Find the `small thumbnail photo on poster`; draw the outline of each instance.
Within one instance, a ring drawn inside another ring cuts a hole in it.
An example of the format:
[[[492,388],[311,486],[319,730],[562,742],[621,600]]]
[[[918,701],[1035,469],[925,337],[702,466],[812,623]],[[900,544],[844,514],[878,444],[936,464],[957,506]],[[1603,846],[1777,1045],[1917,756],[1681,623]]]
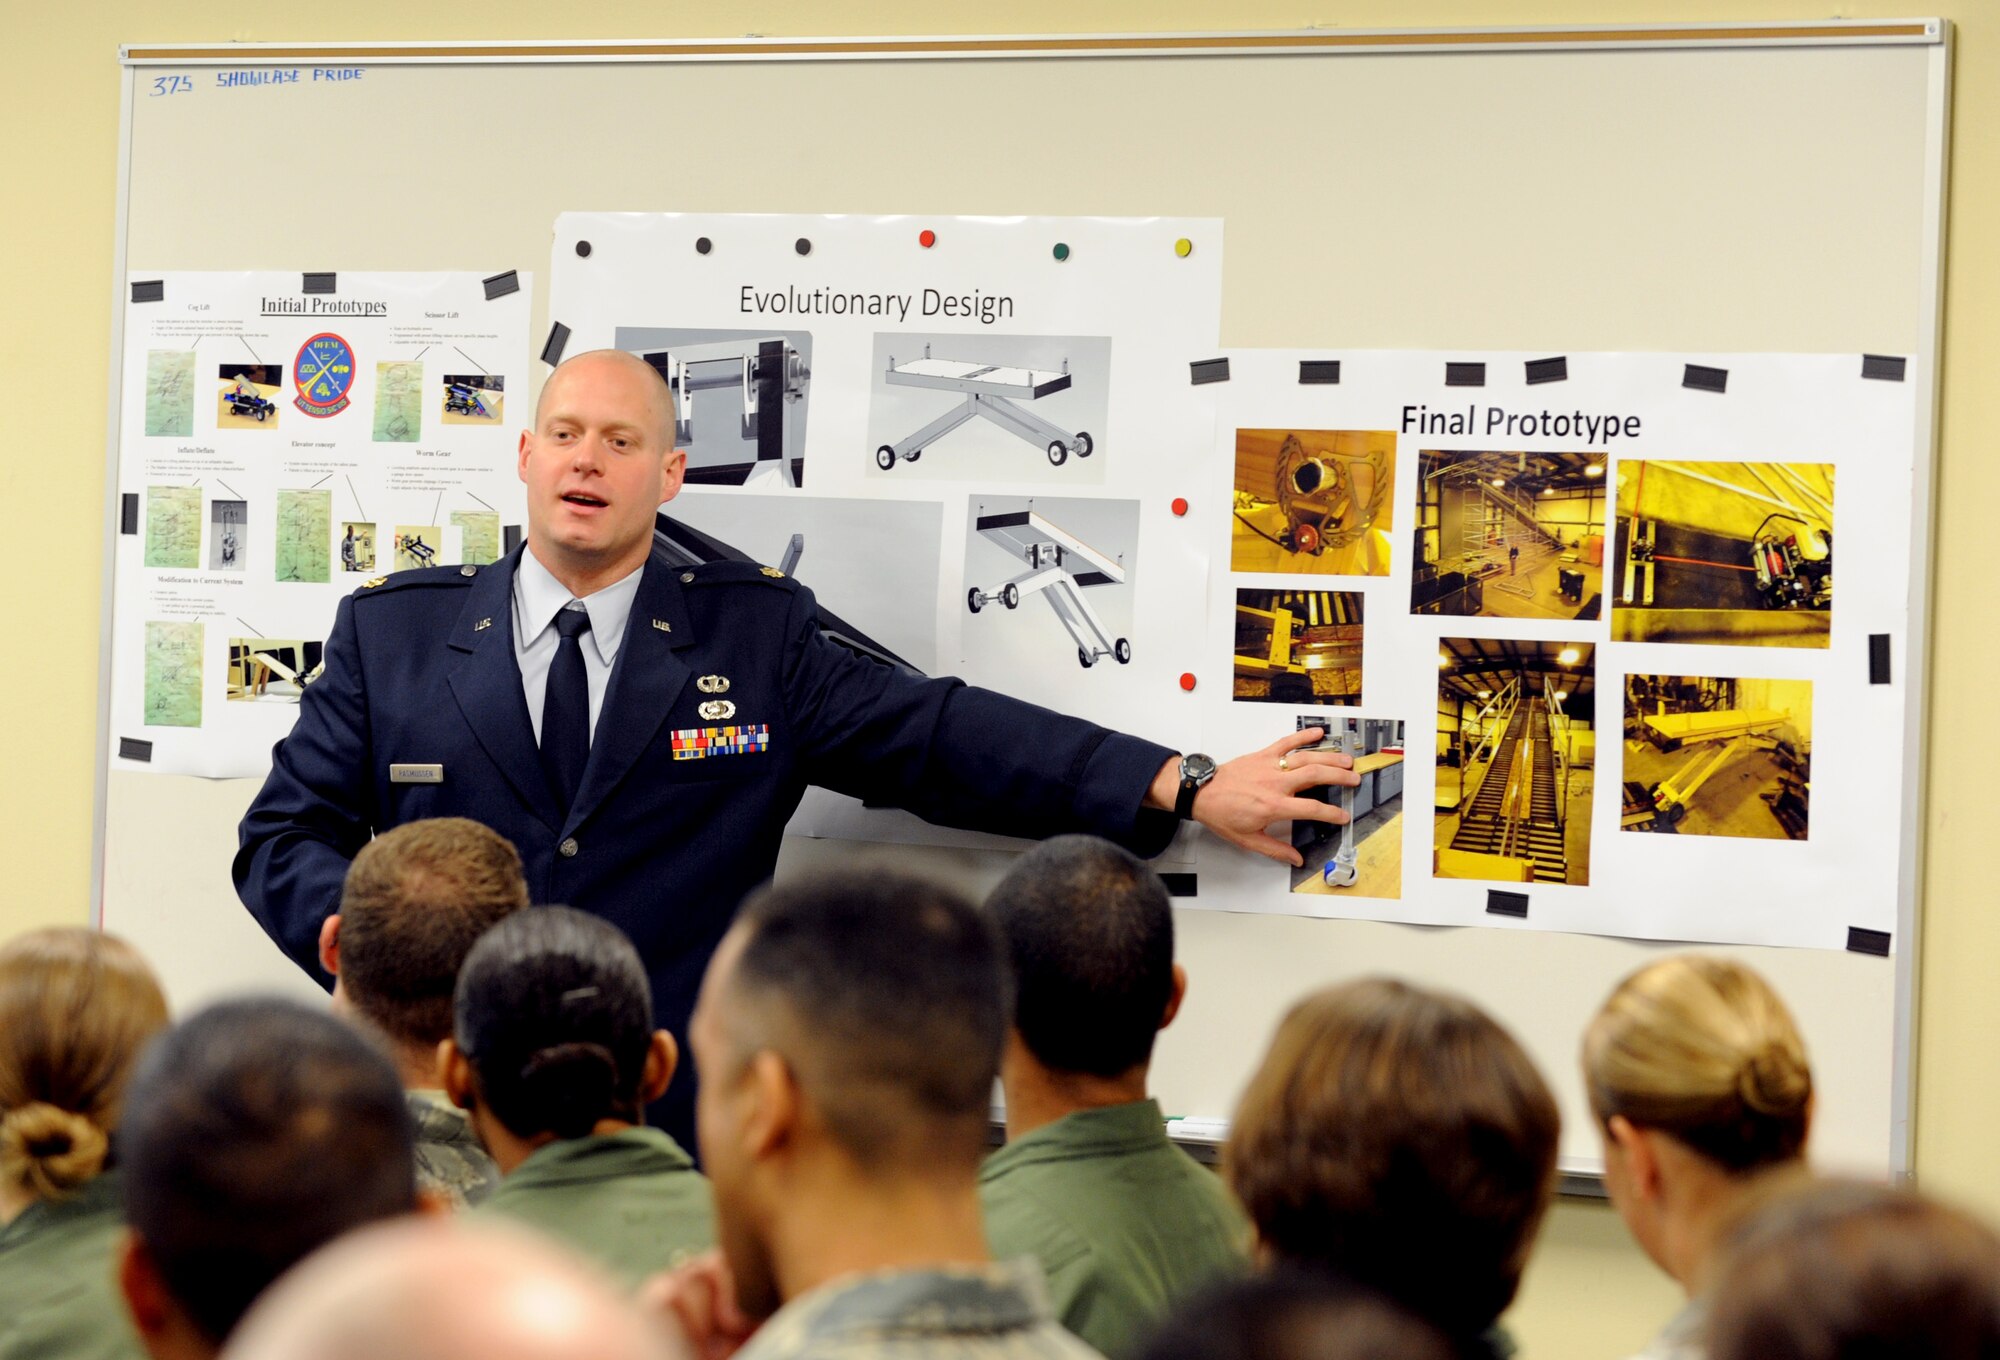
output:
[[[1231,566],[1235,571],[1329,575],[1381,576],[1389,573],[1397,438],[1394,431],[1376,431],[1242,428],[1236,431]]]
[[[1360,705],[1362,692],[1363,636],[1363,596],[1360,592],[1241,590],[1236,591],[1232,698],[1241,701],[1295,704]]]
[[[1625,681],[1621,828],[1628,831],[1769,839],[1808,839],[1813,687],[1811,681],[1705,676],[1630,675]]]
[[[1419,455],[1417,518],[1421,558],[1412,571],[1411,607],[1414,614],[1561,620],[1595,620],[1601,616],[1607,492],[1605,454],[1426,450]]]
[[[1292,821],[1291,844],[1302,854],[1302,866],[1288,869],[1294,894],[1400,899],[1403,838],[1404,721],[1347,714],[1298,714],[1295,729],[1320,728],[1325,735],[1318,745],[1304,749],[1344,752],[1361,778],[1358,786],[1316,786],[1303,789],[1299,796],[1346,808],[1352,819],[1343,826],[1301,817]]]

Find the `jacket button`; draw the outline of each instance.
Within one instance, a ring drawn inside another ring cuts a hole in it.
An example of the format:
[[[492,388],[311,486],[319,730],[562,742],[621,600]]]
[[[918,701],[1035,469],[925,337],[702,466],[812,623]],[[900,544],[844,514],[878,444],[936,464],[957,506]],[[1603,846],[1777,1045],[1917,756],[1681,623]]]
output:
[[[683,572],[679,579],[684,583],[692,583],[695,578],[694,573],[690,572]]]
[[[573,858],[579,853],[579,845],[575,838],[571,837],[562,840],[557,848],[559,855],[565,858]]]
[[[470,577],[475,575],[477,570],[476,566],[469,564],[461,565],[461,576]]]

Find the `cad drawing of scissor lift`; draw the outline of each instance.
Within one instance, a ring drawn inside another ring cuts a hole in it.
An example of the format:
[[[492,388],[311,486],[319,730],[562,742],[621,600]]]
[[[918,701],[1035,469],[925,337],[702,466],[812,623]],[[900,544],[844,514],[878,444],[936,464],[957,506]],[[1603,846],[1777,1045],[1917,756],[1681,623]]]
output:
[[[927,447],[974,418],[984,418],[1031,444],[1044,448],[1051,465],[1061,466],[1073,452],[1079,458],[1090,456],[1094,445],[1088,432],[1070,433],[1017,404],[1069,389],[1072,384],[1066,359],[1060,372],[932,358],[927,344],[923,358],[899,366],[892,355],[883,379],[887,384],[964,393],[964,402],[899,442],[878,447],[875,454],[877,466],[888,472],[900,461],[914,462]]]
[[[1105,655],[1127,665],[1132,655],[1128,639],[1112,639],[1093,608],[1080,592],[1083,587],[1126,583],[1125,568],[1030,510],[981,516],[975,522],[976,531],[1028,566],[1029,570],[988,593],[972,587],[967,596],[968,610],[977,615],[986,604],[998,602],[1010,610],[1017,608],[1024,596],[1041,593],[1077,645],[1079,663],[1087,669]]]
[[[695,439],[694,398],[697,393],[714,390],[740,391],[739,432],[741,439],[756,441],[756,461],[746,476],[745,485],[775,484],[794,489],[799,484],[791,461],[785,457],[787,408],[804,401],[811,373],[799,351],[781,335],[683,345],[641,355],[666,381],[676,403],[676,445],[686,445]]]

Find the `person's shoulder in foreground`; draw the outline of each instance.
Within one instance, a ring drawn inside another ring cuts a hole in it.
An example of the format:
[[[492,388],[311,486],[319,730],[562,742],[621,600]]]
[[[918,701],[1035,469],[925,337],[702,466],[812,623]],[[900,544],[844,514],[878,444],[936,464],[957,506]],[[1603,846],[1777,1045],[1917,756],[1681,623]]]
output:
[[[454,1033],[444,1048],[443,1077],[449,1097],[465,1107],[503,1176],[479,1212],[524,1221],[568,1243],[632,1284],[714,1242],[713,1201],[708,1183],[669,1134],[643,1125],[644,1106],[666,1089],[678,1057],[672,1037],[653,1026],[649,988],[642,963],[629,940],[609,923],[567,907],[544,907],[510,916],[488,931],[470,951],[457,982]]]
[[[1127,1355],[1155,1319],[1178,1298],[1214,1276],[1247,1266],[1251,1234],[1247,1218],[1219,1179],[1171,1144],[1157,1103],[1146,1097],[1147,1078],[1155,1037],[1177,1015],[1187,976],[1173,958],[1174,935],[1167,891],[1154,871],[1117,846],[1084,836],[1048,840],[1023,858],[986,901],[1010,952],[1014,1002],[1002,1073],[1008,1108],[1009,1142],[985,1161],[980,1180],[988,1240],[997,1258],[1032,1255],[1046,1272],[1058,1317],[1065,1326],[1110,1356]]]
[[[795,1300],[763,1327],[736,1353],[740,1360],[801,1360],[804,1356],[829,1360],[908,1360],[941,1354],[997,1360],[1089,1360],[1099,1354],[1056,1321],[1035,1265],[1028,1261],[1005,1264],[887,1272],[835,1281]]]

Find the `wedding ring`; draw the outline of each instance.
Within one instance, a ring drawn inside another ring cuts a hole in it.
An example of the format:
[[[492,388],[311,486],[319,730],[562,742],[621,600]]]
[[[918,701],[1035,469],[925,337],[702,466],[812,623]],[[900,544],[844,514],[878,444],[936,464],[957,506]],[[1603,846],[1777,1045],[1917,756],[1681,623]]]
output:
[[[1281,755],[1278,759],[1277,763],[1277,767],[1281,772],[1290,771],[1290,767],[1287,755]]]

